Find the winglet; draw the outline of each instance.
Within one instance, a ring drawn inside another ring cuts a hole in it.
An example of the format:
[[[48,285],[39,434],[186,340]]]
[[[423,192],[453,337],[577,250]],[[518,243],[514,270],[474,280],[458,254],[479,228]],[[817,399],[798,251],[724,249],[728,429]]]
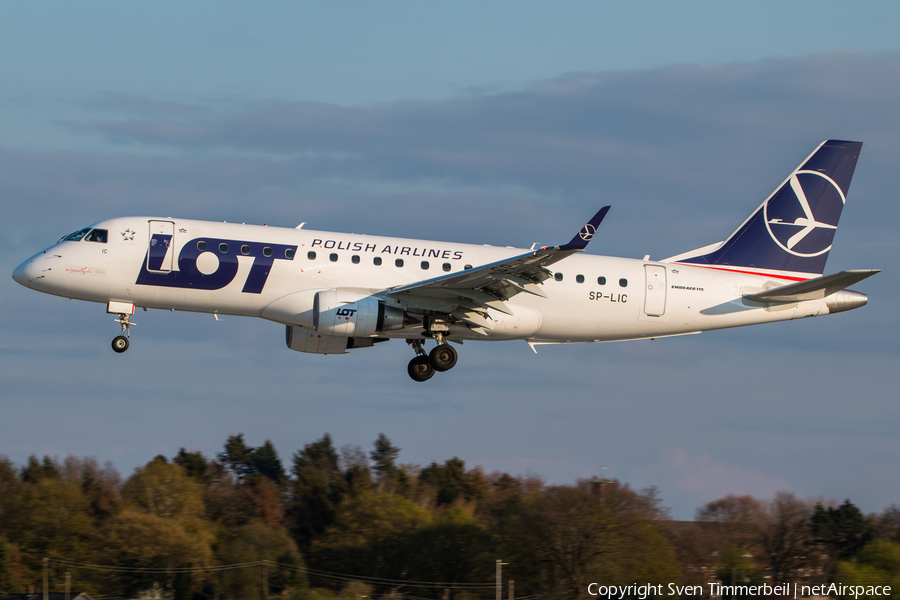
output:
[[[604,206],[592,217],[572,239],[570,242],[560,247],[559,250],[575,250],[579,251],[584,249],[592,238],[600,224],[609,210],[611,206]]]

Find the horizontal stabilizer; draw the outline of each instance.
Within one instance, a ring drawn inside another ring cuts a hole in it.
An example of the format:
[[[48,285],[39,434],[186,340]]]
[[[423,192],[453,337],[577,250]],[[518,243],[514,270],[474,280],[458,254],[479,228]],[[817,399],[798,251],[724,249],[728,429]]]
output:
[[[860,269],[844,271],[831,275],[815,278],[805,281],[777,287],[757,293],[746,294],[742,297],[748,300],[760,302],[794,302],[824,298],[846,288],[879,272],[879,269]]]

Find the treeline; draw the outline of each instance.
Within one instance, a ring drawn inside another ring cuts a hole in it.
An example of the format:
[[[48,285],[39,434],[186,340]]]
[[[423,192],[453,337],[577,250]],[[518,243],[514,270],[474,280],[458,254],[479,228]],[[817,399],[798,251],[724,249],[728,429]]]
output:
[[[101,466],[93,459],[32,457],[21,467],[0,456],[0,594],[40,589],[45,567],[49,573],[51,591],[62,591],[69,572],[72,589],[103,597],[134,598],[156,586],[172,599],[259,600],[264,595],[302,600],[374,598],[493,599],[496,561],[502,558],[504,585],[514,579],[516,598],[585,599],[589,582],[624,585],[638,581],[688,584],[805,581],[882,582],[900,593],[900,510],[895,506],[867,518],[849,501],[839,506],[813,502],[783,493],[768,503],[748,496],[729,496],[699,508],[695,522],[671,522],[655,488],[637,491],[618,481],[582,480],[568,486],[548,486],[537,478],[485,472],[456,458],[422,467],[398,462],[400,450],[382,433],[369,453],[357,446],[335,447],[328,434],[293,454],[287,469],[270,441],[253,448],[239,435],[229,437],[222,451],[212,458],[182,449],[175,457],[158,456],[123,480],[111,465]]]

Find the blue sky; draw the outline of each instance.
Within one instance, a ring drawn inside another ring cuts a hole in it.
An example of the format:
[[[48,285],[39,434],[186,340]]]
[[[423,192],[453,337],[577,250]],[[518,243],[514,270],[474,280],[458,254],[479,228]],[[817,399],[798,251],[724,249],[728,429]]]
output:
[[[158,453],[172,455],[182,446],[214,454],[231,433],[244,432],[253,445],[271,438],[284,458],[328,431],[338,444],[370,445],[381,431],[402,448],[402,462],[428,463],[459,456],[472,466],[538,475],[558,484],[605,471],[638,487],[657,485],[677,518],[690,518],[701,503],[732,492],[766,497],[783,488],[805,496],[852,500],[869,512],[900,501],[897,317],[890,300],[898,295],[895,182],[900,124],[900,6],[893,3],[569,3],[562,7],[536,3],[273,3],[261,8],[228,2],[209,4],[4,4],[0,13],[0,189],[6,234],[0,242],[0,270],[6,272],[65,233],[106,217],[151,214],[315,228],[519,246],[564,241],[599,205],[613,204],[591,253],[660,258],[722,239],[825,137],[856,139],[865,143],[827,270],[882,267],[886,272],[856,287],[870,296],[868,307],[833,317],[649,342],[545,348],[536,357],[525,344],[466,344],[457,369],[423,386],[407,380],[407,345],[394,342],[336,357],[306,356],[285,349],[281,327],[262,321],[155,312],[138,314],[132,349],[120,357],[108,348],[116,326],[100,306],[40,295],[0,277],[0,452],[21,463],[29,454],[88,455],[111,460],[126,474]]]

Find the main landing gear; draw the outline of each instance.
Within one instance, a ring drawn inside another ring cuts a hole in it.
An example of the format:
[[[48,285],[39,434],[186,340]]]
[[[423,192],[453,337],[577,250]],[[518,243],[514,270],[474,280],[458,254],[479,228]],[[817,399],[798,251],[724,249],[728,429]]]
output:
[[[129,348],[130,326],[136,325],[130,321],[130,315],[123,313],[119,313],[119,318],[114,321],[121,324],[122,334],[113,339],[111,345],[113,350],[117,353],[123,353]]]
[[[408,339],[407,341],[414,349],[416,356],[409,362],[408,369],[409,376],[415,381],[420,382],[426,381],[432,377],[436,371],[443,372],[452,368],[457,364],[458,355],[455,349],[449,345],[441,333],[436,333],[434,336],[438,344],[430,353],[426,354],[423,348],[423,341],[419,339]]]

